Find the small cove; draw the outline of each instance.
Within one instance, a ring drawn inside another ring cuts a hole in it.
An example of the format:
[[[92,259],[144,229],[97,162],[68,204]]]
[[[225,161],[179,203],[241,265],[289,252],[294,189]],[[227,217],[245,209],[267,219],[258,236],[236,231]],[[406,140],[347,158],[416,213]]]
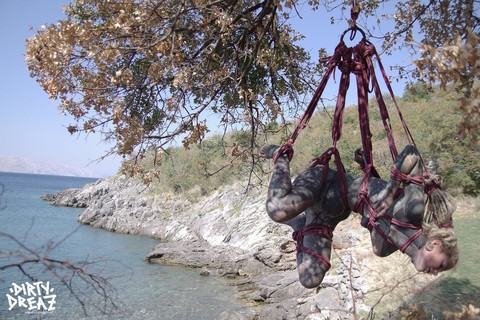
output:
[[[143,259],[158,241],[147,237],[118,234],[78,224],[77,218],[83,209],[54,207],[39,198],[42,194],[61,191],[71,187],[80,187],[95,180],[81,178],[5,173],[0,173],[0,182],[4,187],[2,198],[3,208],[0,212],[1,225],[0,230],[10,234],[30,247],[42,252],[49,251],[49,256],[72,262],[96,262],[87,266],[92,273],[107,278],[114,287],[109,293],[113,298],[117,307],[110,316],[103,316],[95,309],[87,305],[88,318],[169,319],[214,319],[224,312],[245,312],[246,308],[235,299],[235,289],[223,278],[212,276],[201,276],[197,270],[190,270],[146,263]],[[66,319],[85,318],[82,309],[73,296],[54,279],[51,273],[43,271],[33,264],[30,269],[40,281],[51,281],[57,296],[56,311],[40,314],[30,314],[31,318]],[[5,297],[12,283],[21,283],[29,280],[17,269],[10,268],[0,272],[0,318],[5,319],[25,318],[25,309],[16,307],[9,311]],[[8,239],[0,238],[1,251],[17,251],[16,244]],[[88,295],[93,304],[99,303],[97,295]]]

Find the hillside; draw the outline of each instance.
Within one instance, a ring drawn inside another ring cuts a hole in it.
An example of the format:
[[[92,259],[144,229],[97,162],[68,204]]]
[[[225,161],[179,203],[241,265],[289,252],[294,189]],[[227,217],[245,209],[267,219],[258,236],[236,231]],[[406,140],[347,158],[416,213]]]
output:
[[[267,144],[281,145],[287,141],[294,127],[291,123],[283,124],[273,122],[265,125],[267,134],[260,135],[255,143],[257,150],[251,150],[251,135],[249,131],[239,130],[223,135],[213,135],[202,141],[200,145],[192,146],[187,150],[182,147],[170,148],[158,151],[135,163],[125,163],[123,173],[132,172],[143,178],[147,182],[152,182],[157,192],[171,192],[184,195],[193,191],[195,196],[208,194],[227,184],[239,181],[255,186],[263,186],[269,179],[270,166],[265,166],[266,161],[254,157],[256,151]],[[408,90],[399,101],[399,106],[409,130],[426,164],[431,164],[434,172],[442,177],[442,186],[455,196],[463,194],[475,196],[480,190],[480,152],[465,141],[458,133],[458,125],[461,118],[458,92],[444,91],[437,88],[431,91],[419,85]],[[307,127],[300,134],[294,145],[295,155],[291,163],[291,170],[293,175],[300,173],[307,167],[313,158],[319,156],[332,146],[331,130],[333,113],[333,107],[318,108]],[[362,145],[359,128],[357,106],[349,106],[345,111],[343,122],[343,134],[337,145],[345,168],[349,174],[358,176],[363,174],[353,160],[354,151]],[[392,162],[386,134],[378,110],[377,102],[371,99],[369,108],[373,150],[374,164],[381,177],[389,177]],[[408,142],[395,107],[390,97],[385,97],[397,148],[399,153]],[[253,156],[248,152],[253,151]]]
[[[87,169],[79,168],[64,164],[53,163],[12,156],[6,156],[0,155],[0,172],[28,173],[31,174],[42,174],[66,176],[89,177],[95,178],[99,176]]]

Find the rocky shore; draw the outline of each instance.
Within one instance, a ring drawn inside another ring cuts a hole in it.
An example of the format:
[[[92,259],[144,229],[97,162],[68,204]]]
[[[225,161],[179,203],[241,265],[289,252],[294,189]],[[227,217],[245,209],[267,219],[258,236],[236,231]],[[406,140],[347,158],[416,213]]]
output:
[[[226,276],[237,289],[238,297],[253,311],[243,314],[224,314],[221,319],[350,319],[366,317],[380,301],[385,303],[390,284],[395,286],[398,294],[406,295],[427,280],[418,278],[414,270],[400,255],[388,257],[387,268],[385,263],[371,253],[368,232],[359,226],[358,217],[353,215],[337,227],[333,241],[332,266],[319,289],[306,289],[298,281],[295,257],[295,245],[291,238],[291,228],[270,221],[265,211],[265,194],[250,192],[246,197],[241,186],[228,186],[207,196],[199,196],[193,201],[171,194],[155,195],[151,187],[131,178],[113,177],[90,184],[81,189],[69,189],[54,195],[46,195],[42,198],[54,205],[86,208],[78,219],[80,223],[120,233],[139,234],[159,239],[159,243],[145,259],[150,262],[193,268],[198,268],[200,275]],[[401,273],[402,281],[390,282]],[[389,308],[395,308],[399,303],[398,299]]]

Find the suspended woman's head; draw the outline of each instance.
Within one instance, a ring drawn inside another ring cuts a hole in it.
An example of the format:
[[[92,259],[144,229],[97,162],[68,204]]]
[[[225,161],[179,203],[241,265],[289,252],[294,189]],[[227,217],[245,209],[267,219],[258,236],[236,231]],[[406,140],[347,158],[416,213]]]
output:
[[[447,270],[452,268],[458,263],[459,253],[457,239],[453,227],[452,216],[456,208],[455,199],[446,192],[436,187],[427,197],[423,222],[423,234],[428,239],[424,249],[426,254],[436,252],[439,250],[445,254],[447,261],[444,262],[438,272]]]

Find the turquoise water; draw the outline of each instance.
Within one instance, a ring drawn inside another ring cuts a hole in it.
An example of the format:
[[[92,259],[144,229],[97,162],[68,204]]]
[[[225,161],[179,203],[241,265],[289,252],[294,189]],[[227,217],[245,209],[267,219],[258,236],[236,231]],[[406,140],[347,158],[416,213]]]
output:
[[[24,264],[23,271],[33,278],[29,278],[18,268],[8,268],[0,271],[0,319],[33,319],[37,318],[58,319],[102,318],[111,319],[214,319],[224,312],[244,312],[245,308],[234,299],[235,291],[224,278],[202,276],[196,271],[145,263],[144,258],[157,241],[146,237],[118,234],[78,224],[77,218],[83,209],[55,207],[40,199],[41,195],[60,191],[72,187],[79,187],[96,180],[85,178],[6,173],[0,173],[0,231],[14,236],[25,248],[6,236],[0,236],[0,267],[34,257],[32,251],[51,258],[74,263],[85,271],[108,281],[111,286],[88,286],[84,280],[87,276],[78,271],[74,276],[63,268],[47,268],[36,262]],[[35,297],[33,290],[15,295],[9,290],[13,288],[12,282],[19,286],[28,283],[32,286],[35,280],[46,286],[47,281],[52,289],[49,296],[55,295],[55,310],[46,310],[39,299],[46,305],[47,295],[41,292]],[[27,301],[21,305],[8,299],[7,294],[11,297],[35,298],[32,311],[25,307]],[[104,316],[100,310],[107,311],[110,315]],[[85,309],[81,307],[79,300],[85,303]],[[68,287],[73,288],[75,295],[69,291]],[[113,302],[105,298],[104,292]],[[18,257],[18,252],[24,256]]]

